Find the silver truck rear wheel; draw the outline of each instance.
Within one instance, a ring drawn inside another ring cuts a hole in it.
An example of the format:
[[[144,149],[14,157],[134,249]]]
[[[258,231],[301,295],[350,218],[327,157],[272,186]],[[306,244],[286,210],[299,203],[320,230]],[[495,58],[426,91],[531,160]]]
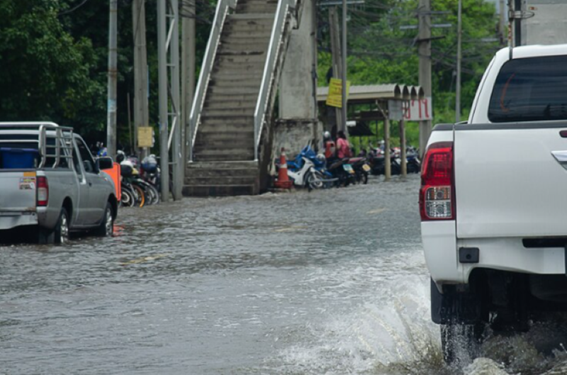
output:
[[[62,208],[59,218],[54,231],[54,244],[63,244],[69,242],[69,227],[68,214],[65,208]]]
[[[96,230],[96,235],[105,237],[108,236],[112,236],[113,232],[113,227],[114,221],[111,204],[107,202],[103,218],[99,226]]]

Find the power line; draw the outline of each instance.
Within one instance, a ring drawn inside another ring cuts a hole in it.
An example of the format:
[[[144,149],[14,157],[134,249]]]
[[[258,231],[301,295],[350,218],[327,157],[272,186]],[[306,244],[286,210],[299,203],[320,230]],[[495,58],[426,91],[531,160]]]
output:
[[[70,9],[62,12],[60,12],[56,15],[59,16],[71,13],[75,11],[84,5],[88,0],[83,0],[82,3],[79,4],[73,8]]]

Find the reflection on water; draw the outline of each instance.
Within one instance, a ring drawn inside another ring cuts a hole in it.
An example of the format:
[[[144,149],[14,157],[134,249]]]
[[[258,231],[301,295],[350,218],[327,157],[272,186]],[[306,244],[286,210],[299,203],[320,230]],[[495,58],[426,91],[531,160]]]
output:
[[[554,327],[538,327],[522,337],[491,337],[483,348],[484,357],[459,369],[446,367],[442,362],[438,327],[429,320],[429,282],[420,243],[417,204],[418,176],[410,176],[407,181],[386,183],[374,178],[368,185],[322,191],[273,194],[251,197],[188,199],[150,207],[121,209],[117,225],[117,237],[101,239],[83,236],[62,247],[27,245],[0,246],[0,373],[15,374],[83,373],[88,374],[383,374],[552,374],[567,373],[566,351],[554,343],[536,344],[537,340],[559,330]],[[545,345],[547,356],[539,353]]]

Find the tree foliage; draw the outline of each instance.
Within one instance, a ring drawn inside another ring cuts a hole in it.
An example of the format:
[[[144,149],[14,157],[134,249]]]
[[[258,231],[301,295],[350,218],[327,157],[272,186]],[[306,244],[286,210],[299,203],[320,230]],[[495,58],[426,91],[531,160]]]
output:
[[[85,107],[92,105],[94,99],[101,91],[102,87],[91,79],[96,60],[92,42],[87,38],[74,38],[64,29],[57,16],[57,1],[20,1],[0,0],[0,16],[3,21],[0,25],[0,74],[0,119],[5,120],[71,120],[77,118]]]
[[[0,57],[0,121],[17,121],[48,120],[73,127],[90,141],[106,141],[108,62],[108,33],[109,1],[57,0],[0,0]],[[128,99],[132,100],[133,86],[133,49],[132,0],[118,0],[118,88],[117,119],[119,143],[128,144],[129,133]],[[158,121],[158,103],[157,10],[155,1],[146,1],[146,41],[150,82],[149,90],[150,122],[156,125]],[[197,65],[199,65],[205,49],[215,5],[213,0],[198,0],[197,5],[197,42]],[[190,11],[186,0],[180,0],[183,17],[196,17]]]
[[[354,85],[361,85],[395,83],[413,85],[419,85],[418,27],[419,0],[395,0],[378,3],[372,0],[367,0],[363,5],[349,6],[347,79]],[[494,5],[483,0],[462,0],[462,51],[461,106],[463,114],[461,118],[465,119],[483,72],[499,45],[497,31],[497,21]],[[441,28],[432,27],[432,90],[434,114],[434,123],[455,122],[455,99],[457,52],[457,0],[431,0],[432,11],[431,21],[433,25],[440,24],[450,26]],[[331,59],[325,27],[319,50],[318,77],[325,77],[331,65]],[[417,127],[413,131],[410,125],[408,137],[414,143],[417,139]],[[326,14],[322,13],[318,16],[325,21]],[[319,85],[327,85],[326,80],[320,80]],[[393,135],[397,135],[397,129],[393,129]]]
[[[0,121],[13,120],[50,120],[73,127],[84,135],[105,141],[107,114],[108,24],[109,6],[108,1],[59,0],[0,0],[0,109]],[[367,0],[361,5],[349,6],[348,78],[354,84],[400,83],[418,85],[417,29],[405,29],[400,26],[417,25],[418,0]],[[432,9],[444,13],[433,16],[432,23],[449,23],[451,28],[432,29],[433,37],[443,37],[432,42],[434,122],[454,121],[457,6],[456,0],[432,0]],[[463,53],[462,106],[464,113],[470,105],[480,76],[496,48],[496,43],[483,43],[483,38],[494,37],[496,23],[494,6],[483,0],[463,0]],[[118,141],[127,144],[129,135],[128,97],[133,93],[133,57],[132,0],[118,0]],[[158,102],[157,13],[155,1],[146,1],[146,35],[150,83],[149,90],[150,120],[153,125],[158,123]],[[208,38],[216,0],[180,0],[182,17],[197,17],[197,68],[198,72]],[[320,85],[326,85],[325,78],[331,65],[327,9],[319,5],[319,56],[318,69]],[[197,3],[196,13],[187,6],[191,3]]]

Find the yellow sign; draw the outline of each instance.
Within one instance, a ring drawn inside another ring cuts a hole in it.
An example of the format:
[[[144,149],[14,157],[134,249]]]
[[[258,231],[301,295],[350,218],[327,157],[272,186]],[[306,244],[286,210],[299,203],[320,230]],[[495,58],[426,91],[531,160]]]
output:
[[[153,147],[153,128],[149,126],[145,126],[143,127],[139,127],[138,130],[138,147],[144,148],[147,147]]]
[[[342,108],[342,80],[337,78],[332,78],[330,79],[328,95],[326,102],[327,105],[339,108]],[[346,81],[346,96],[348,101],[348,96],[350,89],[350,81]]]

